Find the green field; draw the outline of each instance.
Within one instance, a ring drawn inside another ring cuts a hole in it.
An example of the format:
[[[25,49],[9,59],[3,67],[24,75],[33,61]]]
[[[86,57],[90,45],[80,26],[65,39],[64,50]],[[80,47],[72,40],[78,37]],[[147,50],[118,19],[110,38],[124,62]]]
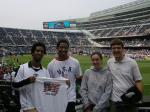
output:
[[[139,61],[137,62],[139,66],[143,79],[144,85],[144,95],[146,96],[150,96],[150,75],[149,77],[150,73],[150,60],[142,60],[144,61]],[[91,66],[90,58],[89,56],[85,56],[77,55],[78,56],[73,56],[78,59],[81,65],[82,70],[83,72],[88,68]],[[31,56],[29,55],[26,55],[22,56],[17,56],[18,58],[18,63],[21,64],[26,62],[30,60],[31,60]],[[47,55],[45,56],[44,57],[42,63],[44,67],[47,67],[47,64],[51,61],[54,56],[55,55]],[[9,62],[7,63],[17,63],[17,59],[16,56],[12,56],[5,59]],[[104,58],[104,65],[106,64],[107,60],[107,58]]]

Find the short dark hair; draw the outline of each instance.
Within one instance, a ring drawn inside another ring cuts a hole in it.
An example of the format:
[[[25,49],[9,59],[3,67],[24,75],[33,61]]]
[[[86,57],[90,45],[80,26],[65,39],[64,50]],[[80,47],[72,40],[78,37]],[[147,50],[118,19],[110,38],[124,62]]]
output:
[[[69,41],[67,39],[63,38],[63,39],[58,40],[56,48],[57,47],[58,48],[61,42],[62,43],[66,43],[68,46],[69,49]]]
[[[31,53],[35,53],[34,52],[37,46],[43,47],[44,51],[44,54],[46,54],[46,48],[44,44],[45,43],[39,42],[35,42],[37,43],[34,43],[31,49]]]
[[[110,46],[112,47],[114,45],[121,45],[123,49],[124,45],[124,44],[121,39],[115,38],[117,39],[113,39],[111,42]]]
[[[93,52],[91,55],[91,59],[93,55],[98,55],[101,60],[103,59],[102,54],[99,52]]]

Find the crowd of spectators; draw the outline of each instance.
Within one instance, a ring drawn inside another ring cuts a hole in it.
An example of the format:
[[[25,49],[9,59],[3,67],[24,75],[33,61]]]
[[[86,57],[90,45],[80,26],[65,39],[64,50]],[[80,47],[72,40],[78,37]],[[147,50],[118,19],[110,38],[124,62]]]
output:
[[[34,42],[38,41],[42,42],[47,46],[55,46],[58,40],[62,38],[67,38],[69,41],[71,46],[79,46],[83,45],[84,46],[88,44],[89,45],[90,43],[87,38],[85,34],[81,32],[68,32],[50,31],[34,30],[17,29],[13,28],[0,28],[0,39],[1,37],[0,44],[2,46],[20,46],[31,46]]]
[[[97,37],[116,37],[123,36],[127,37],[128,36],[132,36],[145,35],[150,34],[150,24],[145,24],[147,25],[141,25],[127,26],[123,27],[111,28],[102,29],[93,31],[90,32],[93,34]]]
[[[148,38],[132,38],[128,39],[123,39],[124,44],[125,42],[125,47],[150,47],[150,39]],[[105,47],[109,47],[110,45],[110,40],[105,40],[107,39],[103,40],[100,39],[100,40],[95,41],[97,42],[101,45]]]
[[[14,66],[8,65],[4,65],[0,64],[0,80],[13,81],[15,76],[15,70],[16,72],[15,68],[12,67]]]

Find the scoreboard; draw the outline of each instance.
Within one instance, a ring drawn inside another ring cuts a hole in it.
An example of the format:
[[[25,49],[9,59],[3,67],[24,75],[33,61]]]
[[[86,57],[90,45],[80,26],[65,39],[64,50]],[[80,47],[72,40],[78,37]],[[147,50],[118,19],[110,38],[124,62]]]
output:
[[[46,29],[59,29],[72,28],[76,28],[77,24],[77,22],[73,21],[63,21],[59,22],[43,22],[43,28]]]

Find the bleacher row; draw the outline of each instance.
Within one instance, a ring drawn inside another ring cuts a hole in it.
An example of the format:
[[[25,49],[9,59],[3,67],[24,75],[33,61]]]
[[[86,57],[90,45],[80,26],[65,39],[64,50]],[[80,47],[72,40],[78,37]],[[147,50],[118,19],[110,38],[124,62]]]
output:
[[[131,24],[133,26],[140,25],[136,27],[138,27],[142,26],[141,27],[145,24],[149,24],[150,22],[150,17],[149,19],[150,13],[150,7],[143,7],[138,9],[132,10],[125,9],[128,10],[124,12],[124,11],[120,13],[119,12],[111,15],[106,15],[108,16],[102,17],[102,18],[98,16],[99,17],[91,17],[90,21],[84,22],[78,26],[80,27],[80,28],[88,30],[101,29],[110,28],[112,29],[116,27],[129,26],[130,28]]]
[[[130,9],[126,8],[126,11],[119,11],[115,13],[112,11],[109,12],[113,14],[110,14],[102,16],[94,16],[90,17],[89,21],[83,22],[78,26],[79,28],[84,29],[89,31],[97,37],[107,37],[130,36],[145,35],[150,34],[150,8],[149,6],[147,7],[136,8],[131,10],[130,8],[132,7],[130,6],[129,5]],[[149,3],[149,1],[146,2]],[[124,9],[119,9],[122,10]]]
[[[95,35],[97,37],[114,37],[118,36],[116,37],[123,36],[125,37],[130,36],[137,36],[146,35],[150,34],[150,24],[144,24],[140,25],[126,26],[122,27],[110,28],[103,29],[90,31],[92,32],[91,33]]]
[[[57,41],[62,38],[67,38],[70,42],[72,46],[86,45],[90,43],[88,41],[85,37],[87,36],[85,35],[81,32],[57,32],[49,31],[33,30],[16,29],[8,28],[6,28],[0,27],[0,45],[3,46],[21,46],[25,45],[26,46],[30,46],[35,42],[37,41],[44,42],[45,45],[50,46],[55,46]]]
[[[148,38],[131,38],[129,39],[122,39],[123,43],[124,41],[124,46],[127,47],[150,47],[150,39]],[[105,40],[107,39],[103,40],[99,40],[98,43],[104,47],[104,46],[107,47],[108,46],[109,48],[110,44],[110,40]]]

